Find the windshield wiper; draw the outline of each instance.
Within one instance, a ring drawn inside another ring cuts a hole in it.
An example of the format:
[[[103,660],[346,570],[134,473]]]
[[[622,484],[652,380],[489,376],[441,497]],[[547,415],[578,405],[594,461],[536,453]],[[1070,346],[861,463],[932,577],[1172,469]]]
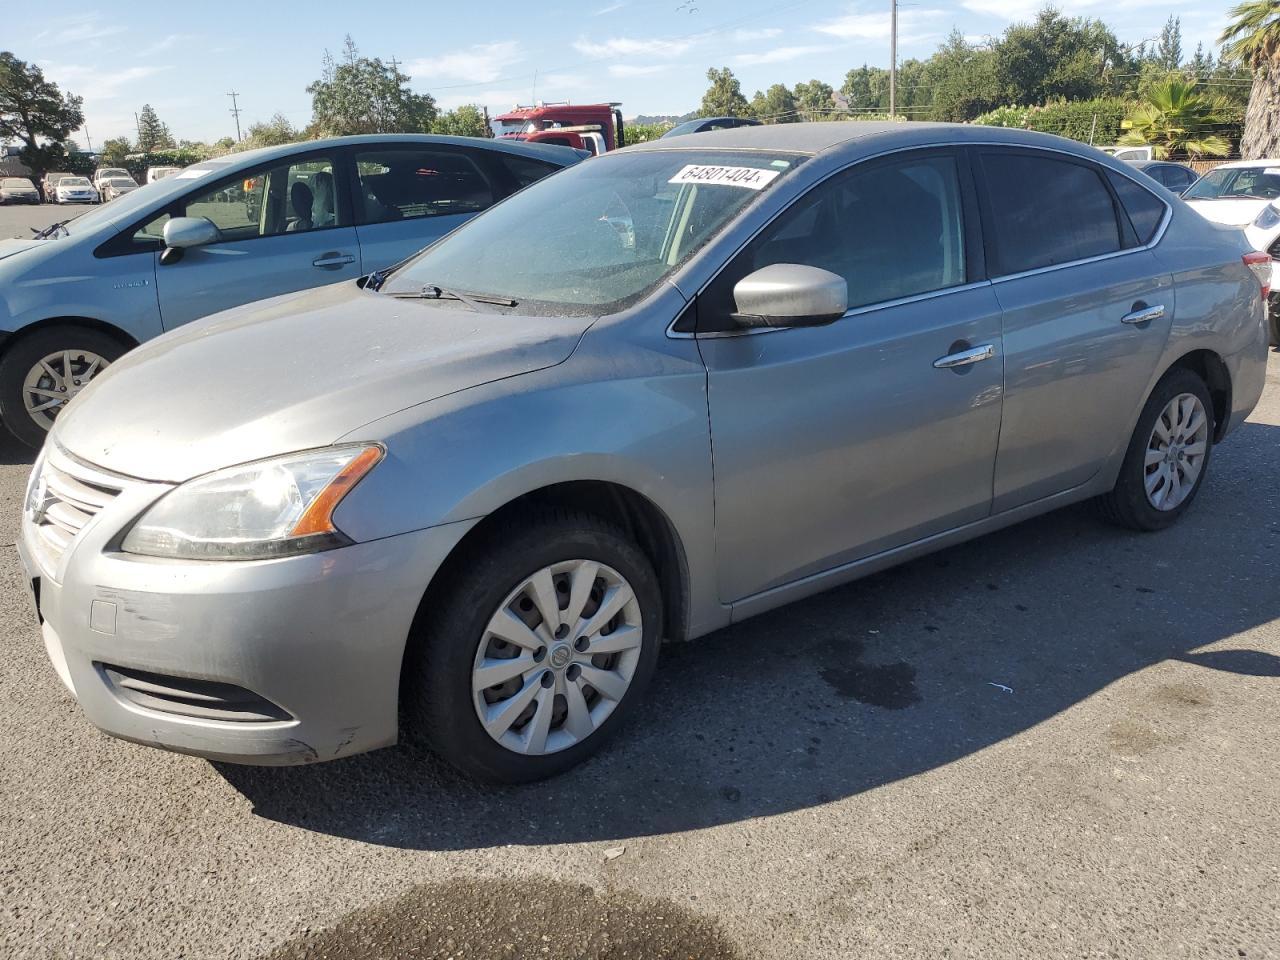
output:
[[[64,233],[69,234],[64,225],[74,218],[69,218],[65,220],[56,222],[41,230],[34,227],[30,228],[34,235],[33,239],[43,239],[48,238],[54,235],[56,231],[60,230]]]
[[[450,300],[456,300],[479,312],[490,312],[485,309],[484,305],[494,305],[508,307],[518,306],[518,301],[506,298],[481,294],[474,294],[449,289],[433,284],[426,284],[417,292],[404,292],[390,293],[386,295],[399,299]]]

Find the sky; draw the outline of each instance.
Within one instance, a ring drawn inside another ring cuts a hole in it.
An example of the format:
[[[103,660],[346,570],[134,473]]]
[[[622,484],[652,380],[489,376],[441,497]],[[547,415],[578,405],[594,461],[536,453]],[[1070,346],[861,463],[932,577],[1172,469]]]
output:
[[[337,53],[349,33],[364,56],[398,60],[418,92],[430,92],[444,109],[477,102],[494,113],[535,100],[584,102],[621,101],[624,116],[686,113],[699,105],[708,67],[730,66],[747,96],[772,84],[821,79],[838,89],[847,70],[863,64],[889,65],[889,0],[545,0],[541,3],[488,0],[459,5],[388,0],[369,5],[313,0],[305,4],[265,4],[226,0],[218,4],[116,4],[100,7],[59,6],[60,15],[8,17],[2,47],[41,66],[48,78],[83,98],[89,137],[96,148],[106,138],[134,134],[134,112],[149,102],[178,139],[213,140],[236,133],[229,91],[237,91],[242,128],[280,112],[301,128],[312,116],[306,86],[319,77],[325,49]],[[899,7],[899,57],[927,57],[954,27],[974,41],[1000,33],[1011,22],[1033,18],[1040,0],[901,0]],[[1064,13],[1102,18],[1126,44],[1156,37],[1170,12],[1182,18],[1184,54],[1189,57],[1199,41],[1214,50],[1231,0],[1058,0]]]

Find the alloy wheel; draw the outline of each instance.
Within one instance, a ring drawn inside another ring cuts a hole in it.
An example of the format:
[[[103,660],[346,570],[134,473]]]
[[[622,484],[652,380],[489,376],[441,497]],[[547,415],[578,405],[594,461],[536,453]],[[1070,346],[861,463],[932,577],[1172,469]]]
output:
[[[42,430],[49,431],[56,417],[70,399],[79,393],[96,376],[109,365],[109,361],[93,351],[71,349],[50,354],[41,359],[28,373],[23,383],[23,401],[28,415]]]
[[[543,755],[557,752],[589,738],[609,717],[626,695],[639,664],[644,633],[639,602],[625,578],[609,566],[589,560],[568,560],[547,566],[530,575],[512,591],[492,615],[481,637],[471,673],[475,712],[487,734],[505,748],[524,755]]]
[[[1192,393],[1181,393],[1169,401],[1155,420],[1145,453],[1145,489],[1148,500],[1155,509],[1165,511],[1174,510],[1190,496],[1199,481],[1209,444],[1209,419],[1201,400]]]

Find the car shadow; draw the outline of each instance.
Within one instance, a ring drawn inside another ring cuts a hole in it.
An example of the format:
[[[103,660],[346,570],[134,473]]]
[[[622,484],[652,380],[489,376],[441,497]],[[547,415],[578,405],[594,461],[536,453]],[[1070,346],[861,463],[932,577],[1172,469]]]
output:
[[[1280,677],[1280,657],[1257,649],[1199,649],[1280,617],[1274,573],[1280,554],[1280,513],[1270,490],[1280,458],[1280,428],[1249,423],[1221,448],[1200,499],[1179,525],[1158,534],[1140,535],[1106,526],[1086,505],[1065,509],[735,625],[692,643],[667,645],[645,701],[619,739],[594,759],[554,781],[514,788],[479,787],[402,747],[306,768],[216,767],[261,816],[302,828],[388,846],[439,850],[624,839],[701,828],[817,806],[948,764],[1028,730],[1131,674],[1167,660],[1252,677]],[[1155,698],[1153,709],[1177,709],[1186,691]],[[1099,750],[1122,750],[1102,728],[1095,731]]]
[[[0,423],[0,466],[17,465],[29,465],[33,464],[38,452],[21,443],[15,438]]]

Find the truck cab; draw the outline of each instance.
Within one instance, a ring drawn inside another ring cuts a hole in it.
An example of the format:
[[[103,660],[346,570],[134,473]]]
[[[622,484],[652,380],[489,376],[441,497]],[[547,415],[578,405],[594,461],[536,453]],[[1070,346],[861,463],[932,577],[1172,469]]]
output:
[[[518,106],[507,113],[495,117],[491,122],[495,138],[545,143],[582,149],[596,155],[623,146],[623,121],[620,109],[621,103],[574,105],[567,103],[539,103],[532,106]]]

